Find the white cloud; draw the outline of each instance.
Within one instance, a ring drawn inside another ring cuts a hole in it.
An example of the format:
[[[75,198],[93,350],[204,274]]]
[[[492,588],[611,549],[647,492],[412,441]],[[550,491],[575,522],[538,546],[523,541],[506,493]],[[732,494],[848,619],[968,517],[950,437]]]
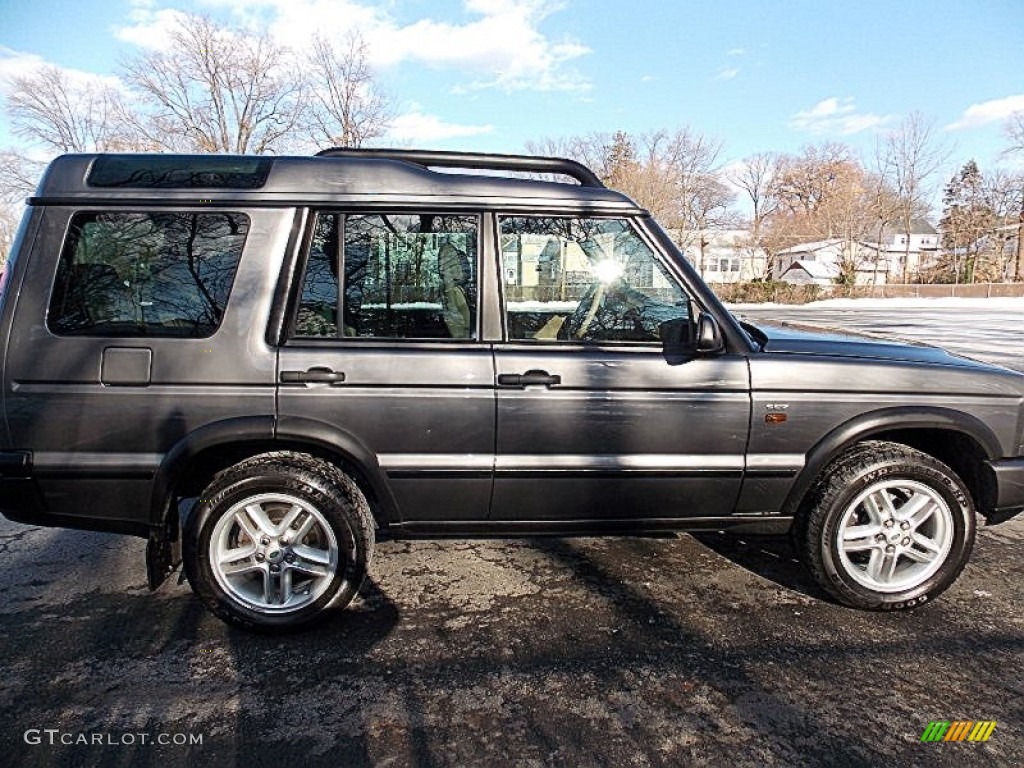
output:
[[[1018,94],[999,99],[991,100],[974,104],[968,107],[959,119],[945,128],[948,130],[959,130],[977,127],[995,122],[1001,122],[1017,112],[1024,111],[1024,94]]]
[[[505,90],[586,91],[591,87],[589,81],[571,68],[570,63],[591,52],[590,48],[570,38],[553,39],[539,28],[547,17],[562,8],[560,4],[538,0],[464,0],[463,6],[469,20],[450,21],[425,17],[400,24],[388,12],[389,3],[375,3],[370,0],[205,0],[207,5],[224,9],[246,25],[266,27],[276,41],[301,51],[315,32],[336,40],[354,29],[368,41],[373,65],[388,66],[409,63],[465,71],[467,79],[462,87],[467,91],[488,88]],[[178,12],[167,8],[158,11],[150,2],[137,2],[129,15],[129,24],[117,31],[118,38],[146,47],[159,47],[167,38],[166,31]]]
[[[117,39],[146,49],[166,50],[171,47],[171,31],[183,16],[183,12],[173,9],[156,9],[153,3],[142,0],[136,0],[128,14],[129,25],[115,28],[114,34]]]
[[[493,132],[494,125],[474,125],[451,123],[446,122],[434,115],[426,114],[418,109],[399,116],[392,120],[389,131],[389,137],[398,141],[422,144],[452,138],[473,136]]]
[[[727,56],[738,56],[743,55],[747,52],[742,48],[733,48],[727,51]]]
[[[56,65],[44,59],[37,54],[22,52],[0,45],[0,94],[7,93],[12,78],[21,77],[32,74],[42,67],[55,67],[61,71],[70,82],[80,86],[95,85],[108,85],[116,87],[122,87],[120,80],[113,76],[105,76]]]
[[[715,77],[716,80],[730,80],[736,77],[740,73],[740,68],[736,67],[732,67],[730,68],[724,68],[718,72],[718,73]]]
[[[891,115],[880,116],[872,113],[858,113],[854,98],[850,97],[842,98],[832,97],[819,102],[810,109],[798,112],[790,119],[790,126],[797,130],[818,135],[829,134],[850,135],[881,126],[892,119]]]
[[[6,92],[10,79],[30,74],[39,67],[46,64],[45,60],[35,54],[22,52],[0,45],[0,92]]]

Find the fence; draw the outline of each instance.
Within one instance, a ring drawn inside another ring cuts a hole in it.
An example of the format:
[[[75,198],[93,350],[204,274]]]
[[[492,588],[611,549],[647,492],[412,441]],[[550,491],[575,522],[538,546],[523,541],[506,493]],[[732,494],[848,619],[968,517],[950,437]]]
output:
[[[769,302],[785,304],[800,304],[828,298],[983,298],[1024,297],[1024,283],[922,284],[846,285],[798,285],[778,282],[764,283],[748,283],[717,284],[712,287],[723,301],[739,303],[754,303]]]

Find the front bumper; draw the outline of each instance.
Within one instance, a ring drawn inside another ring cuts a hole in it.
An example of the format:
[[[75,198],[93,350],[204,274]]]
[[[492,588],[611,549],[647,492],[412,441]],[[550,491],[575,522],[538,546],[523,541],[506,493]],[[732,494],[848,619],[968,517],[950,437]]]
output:
[[[1013,517],[1024,509],[1024,457],[1018,457],[988,462],[994,489],[994,502],[991,510],[986,510],[986,518],[989,524],[1003,522]]]

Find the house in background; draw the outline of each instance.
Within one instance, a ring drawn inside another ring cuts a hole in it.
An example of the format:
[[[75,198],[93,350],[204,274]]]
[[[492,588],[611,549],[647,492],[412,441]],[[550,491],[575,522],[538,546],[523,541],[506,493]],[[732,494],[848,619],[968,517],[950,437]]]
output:
[[[845,263],[853,267],[854,283],[858,285],[877,285],[889,283],[902,283],[916,278],[920,270],[934,263],[939,249],[939,234],[926,220],[915,219],[911,224],[909,235],[898,226],[889,226],[882,230],[877,242],[867,239],[850,242],[838,238],[799,244],[777,253],[772,276],[774,280],[825,285],[837,282]]]
[[[884,252],[875,245],[835,238],[826,240],[800,244],[779,252],[776,256],[772,279],[803,284],[811,282],[821,285],[829,285],[838,281],[842,273],[844,264],[852,265],[854,273],[854,283],[860,285],[885,284],[890,271],[890,265]]]
[[[750,231],[743,229],[697,232],[673,232],[674,238],[686,257],[708,283],[733,283],[764,279],[767,269],[767,254],[762,248],[755,246]]]
[[[825,286],[834,284],[839,274],[833,271],[832,266],[822,262],[802,260],[798,260],[791,263],[780,279],[785,282],[801,285],[815,284]]]
[[[940,245],[940,236],[936,229],[924,219],[917,218],[910,221],[909,235],[901,225],[890,225],[883,229],[879,246],[887,261],[892,267],[888,282],[894,283],[911,281],[917,278],[921,270],[933,265],[937,259]]]
[[[770,272],[771,279],[789,282],[829,285],[839,280],[842,263],[855,264],[855,284],[862,285],[900,283],[917,278],[920,271],[934,264],[939,252],[940,234],[924,219],[913,219],[909,234],[899,225],[890,225],[873,237],[867,237],[849,244],[844,240],[836,238],[798,244],[776,254]],[[763,249],[754,245],[751,231],[743,229],[709,231],[675,231],[670,233],[686,257],[708,283],[720,284],[760,280],[768,276],[768,255]]]

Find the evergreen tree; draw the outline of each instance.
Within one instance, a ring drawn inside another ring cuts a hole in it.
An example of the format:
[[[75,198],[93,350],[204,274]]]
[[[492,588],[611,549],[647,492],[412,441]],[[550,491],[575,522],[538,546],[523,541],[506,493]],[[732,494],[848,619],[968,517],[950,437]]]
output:
[[[984,245],[983,239],[993,226],[994,218],[992,210],[986,199],[984,177],[973,159],[966,163],[944,188],[943,201],[943,214],[940,224],[942,231],[942,243],[945,254],[944,276],[955,282],[974,283],[980,253]]]

